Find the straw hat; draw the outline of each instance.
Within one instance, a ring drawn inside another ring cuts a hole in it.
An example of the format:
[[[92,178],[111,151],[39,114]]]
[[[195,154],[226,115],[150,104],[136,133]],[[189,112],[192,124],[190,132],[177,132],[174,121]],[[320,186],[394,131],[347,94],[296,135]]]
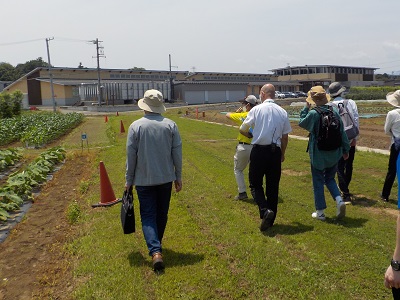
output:
[[[311,88],[307,95],[308,95],[307,99],[306,100],[308,103],[313,104],[318,106],[323,105],[329,102],[330,100],[330,95],[328,94],[326,94],[326,92],[322,86],[315,86]]]
[[[160,114],[166,111],[166,109],[163,103],[164,102],[162,93],[161,92],[157,90],[151,89],[152,90],[148,90],[144,93],[144,97],[138,101],[138,107],[146,111]]]

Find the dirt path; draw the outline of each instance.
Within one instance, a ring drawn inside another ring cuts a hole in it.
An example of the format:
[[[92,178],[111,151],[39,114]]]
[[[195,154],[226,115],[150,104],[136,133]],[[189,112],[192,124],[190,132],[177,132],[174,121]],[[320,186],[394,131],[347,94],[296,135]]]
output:
[[[54,178],[46,184],[30,209],[23,222],[17,224],[12,233],[0,246],[0,277],[1,281],[0,299],[68,299],[68,289],[71,285],[71,278],[68,261],[62,248],[73,228],[68,223],[66,217],[66,209],[73,199],[79,197],[76,191],[80,181],[88,175],[86,171],[91,165],[90,156],[85,154],[77,159],[67,159],[62,168],[54,174]]]

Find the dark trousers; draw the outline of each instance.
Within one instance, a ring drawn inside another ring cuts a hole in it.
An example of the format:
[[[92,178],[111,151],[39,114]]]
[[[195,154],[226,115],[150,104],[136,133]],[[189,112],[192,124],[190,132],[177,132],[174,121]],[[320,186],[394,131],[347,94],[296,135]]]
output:
[[[162,248],[161,245],[167,223],[170,200],[171,196],[172,182],[154,186],[136,186],[136,189],[140,205],[140,211],[143,234],[149,250],[149,255],[152,255],[157,252],[162,252]]]
[[[337,171],[339,187],[342,193],[345,194],[349,194],[349,185],[351,181],[352,177],[353,169],[353,164],[355,153],[355,146],[350,146],[349,156],[347,160],[345,160],[341,157],[338,163],[338,169]]]
[[[388,169],[384,184],[382,191],[382,195],[385,199],[389,199],[392,187],[396,177],[396,164],[399,152],[395,149],[395,146],[393,142],[390,149],[390,153],[388,165]]]
[[[392,292],[393,298],[395,300],[400,300],[400,289],[392,288]]]
[[[259,208],[260,216],[261,219],[266,209],[272,210],[276,215],[272,221],[272,225],[277,214],[279,188],[279,184],[281,175],[281,150],[279,147],[271,148],[271,146],[264,146],[254,145],[250,154],[249,177],[250,189],[253,197]],[[265,176],[265,193],[263,187],[263,182]]]

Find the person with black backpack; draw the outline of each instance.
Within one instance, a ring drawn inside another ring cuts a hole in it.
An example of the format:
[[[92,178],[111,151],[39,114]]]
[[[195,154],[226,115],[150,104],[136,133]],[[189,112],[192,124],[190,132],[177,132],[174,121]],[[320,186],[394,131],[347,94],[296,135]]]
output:
[[[329,87],[328,90],[332,100],[332,103],[336,105],[339,111],[339,113],[344,124],[345,131],[350,142],[349,158],[345,161],[343,157],[338,161],[338,169],[337,173],[338,177],[339,189],[341,190],[343,199],[345,203],[351,203],[351,195],[349,187],[352,178],[354,155],[355,157],[356,144],[359,133],[359,117],[356,102],[350,99],[343,99],[342,94],[347,89],[338,82],[332,82]]]
[[[310,157],[312,179],[313,185],[314,199],[316,211],[312,213],[312,217],[319,220],[326,220],[325,211],[327,207],[324,194],[324,184],[327,187],[331,195],[336,202],[337,211],[336,215],[339,219],[344,217],[346,213],[346,207],[336,182],[335,177],[337,170],[337,165],[340,158],[348,159],[349,154],[350,144],[344,129],[342,121],[339,115],[338,110],[329,103],[328,95],[322,86],[314,86],[308,93],[305,106],[300,113],[300,117],[299,126],[309,131],[309,144],[307,149]],[[314,108],[310,109],[313,104]]]

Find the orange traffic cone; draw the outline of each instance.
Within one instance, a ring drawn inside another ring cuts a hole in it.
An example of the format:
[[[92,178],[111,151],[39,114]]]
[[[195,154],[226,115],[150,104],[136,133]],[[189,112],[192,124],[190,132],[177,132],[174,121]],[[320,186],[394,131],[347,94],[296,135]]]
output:
[[[110,206],[122,201],[122,199],[118,199],[116,198],[113,190],[106,170],[103,162],[101,160],[100,163],[100,184],[101,200],[100,202],[96,204],[92,204],[92,207],[99,207]]]
[[[120,133],[124,133],[125,131],[125,130],[122,120],[120,122]]]
[[[119,116],[118,110],[116,113],[116,116]]]
[[[108,118],[106,114],[105,118],[105,122],[108,122]]]

